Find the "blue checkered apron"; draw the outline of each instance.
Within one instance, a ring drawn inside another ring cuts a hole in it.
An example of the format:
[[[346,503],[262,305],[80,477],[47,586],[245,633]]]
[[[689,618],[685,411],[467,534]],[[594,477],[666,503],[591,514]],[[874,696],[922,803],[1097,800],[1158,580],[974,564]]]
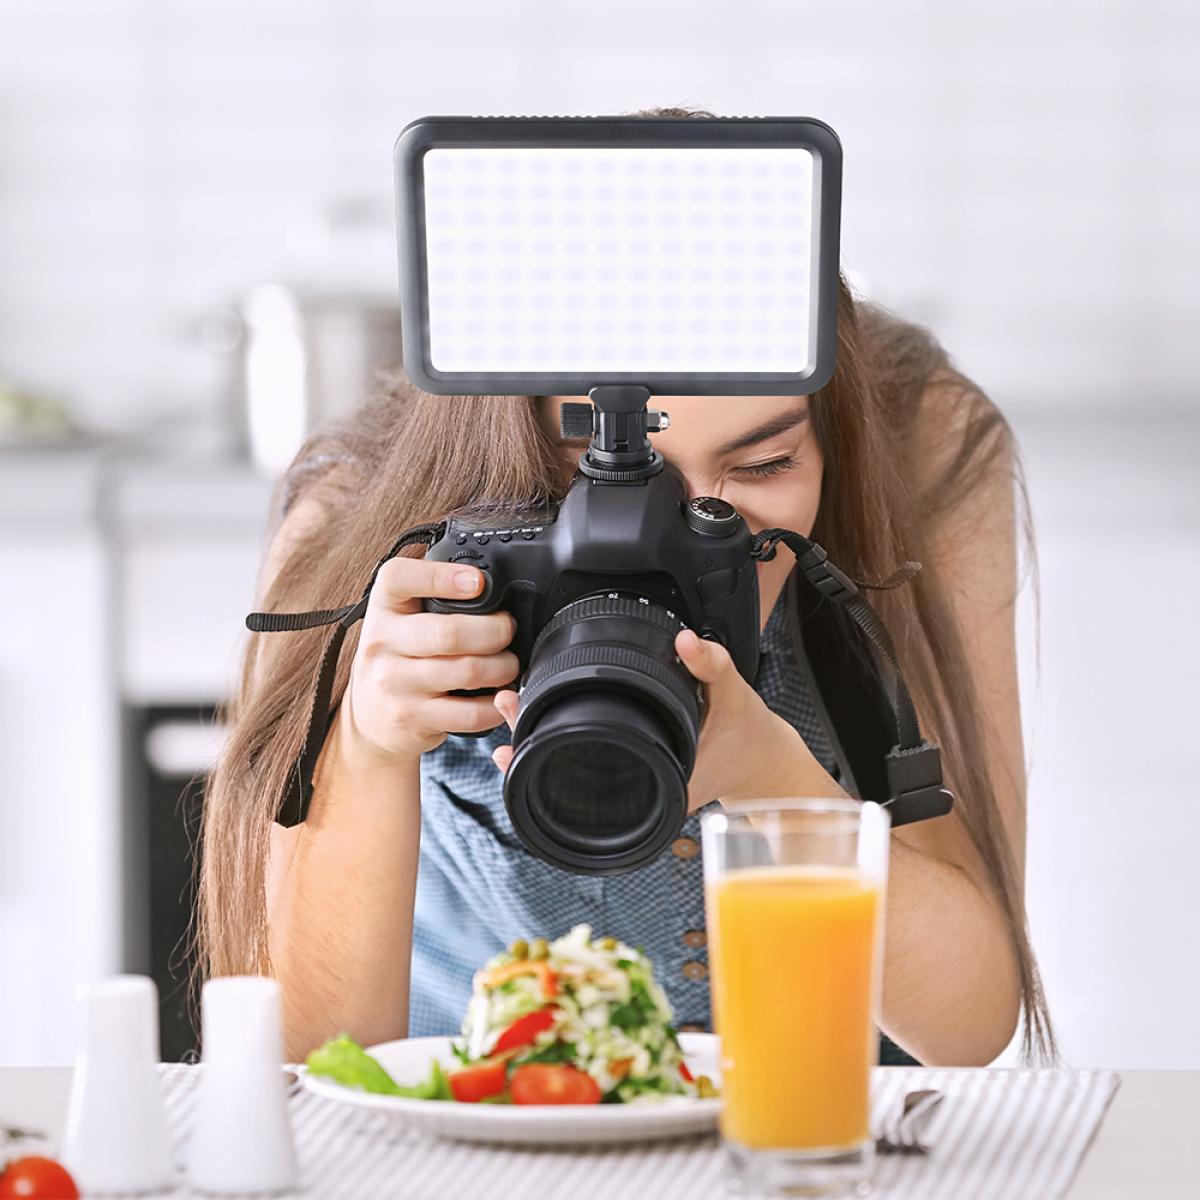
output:
[[[677,841],[652,864],[625,874],[601,877],[581,876],[553,867],[530,854],[516,836],[502,800],[502,776],[491,760],[491,752],[510,738],[505,724],[481,738],[450,737],[422,758],[422,830],[414,925],[409,1036],[457,1033],[470,995],[472,974],[483,962],[517,938],[556,937],[578,922],[588,922],[597,936],[611,935],[645,949],[671,1002],[679,1025],[709,1029],[711,1022],[698,811],[690,814]],[[766,703],[800,732],[816,757],[836,778],[836,761],[791,655],[783,592],[761,636],[762,659],[755,687]]]

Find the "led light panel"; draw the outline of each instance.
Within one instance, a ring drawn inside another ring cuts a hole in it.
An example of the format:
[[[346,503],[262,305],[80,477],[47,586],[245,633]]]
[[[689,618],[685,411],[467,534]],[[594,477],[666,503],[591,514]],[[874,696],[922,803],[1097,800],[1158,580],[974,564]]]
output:
[[[430,365],[438,372],[593,372],[599,382],[616,372],[804,372],[812,367],[812,302],[817,274],[813,153],[802,147],[434,147],[424,154],[424,205]]]

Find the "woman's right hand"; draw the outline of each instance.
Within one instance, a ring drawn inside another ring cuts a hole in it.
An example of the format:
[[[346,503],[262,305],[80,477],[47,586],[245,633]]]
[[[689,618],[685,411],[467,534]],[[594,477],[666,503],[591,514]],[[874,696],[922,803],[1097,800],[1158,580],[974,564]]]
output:
[[[515,620],[508,612],[443,614],[423,612],[422,598],[465,600],[479,594],[483,577],[479,568],[398,556],[379,569],[370,597],[339,717],[344,716],[342,736],[351,738],[356,750],[388,761],[409,762],[442,743],[448,733],[485,731],[503,723],[490,695],[475,697],[447,696],[454,689],[498,688],[514,680],[520,667],[516,655],[507,648],[515,633]]]

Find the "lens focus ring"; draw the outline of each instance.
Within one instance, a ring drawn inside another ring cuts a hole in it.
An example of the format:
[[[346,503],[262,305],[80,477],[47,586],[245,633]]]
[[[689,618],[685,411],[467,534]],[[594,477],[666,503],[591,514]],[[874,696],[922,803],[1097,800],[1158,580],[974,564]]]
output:
[[[591,643],[568,647],[546,662],[538,664],[529,674],[522,689],[522,703],[528,704],[542,685],[567,671],[584,666],[612,666],[622,668],[652,679],[673,694],[690,709],[699,709],[698,684],[688,685],[681,674],[670,670],[651,654],[634,648],[608,643]]]
[[[673,636],[686,626],[681,618],[658,604],[644,602],[634,597],[618,594],[601,594],[588,596],[565,606],[557,612],[545,626],[538,640],[543,642],[564,625],[595,616],[618,615],[651,622]]]

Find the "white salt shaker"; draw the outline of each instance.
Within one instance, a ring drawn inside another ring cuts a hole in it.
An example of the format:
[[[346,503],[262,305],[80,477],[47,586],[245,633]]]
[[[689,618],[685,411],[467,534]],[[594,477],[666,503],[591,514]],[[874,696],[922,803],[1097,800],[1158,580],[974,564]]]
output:
[[[80,986],[76,994],[81,1011],[81,1041],[75,1064],[62,1150],[63,1162],[86,1194],[137,1193],[170,1189],[175,1181],[158,1072],[158,995],[151,978],[127,974]]]
[[[277,982],[264,976],[221,977],[207,982],[202,991],[202,1066],[192,1132],[187,1155],[188,1184],[196,1191],[214,1194],[272,1194],[296,1187],[298,1172],[285,1093],[280,996]]]

